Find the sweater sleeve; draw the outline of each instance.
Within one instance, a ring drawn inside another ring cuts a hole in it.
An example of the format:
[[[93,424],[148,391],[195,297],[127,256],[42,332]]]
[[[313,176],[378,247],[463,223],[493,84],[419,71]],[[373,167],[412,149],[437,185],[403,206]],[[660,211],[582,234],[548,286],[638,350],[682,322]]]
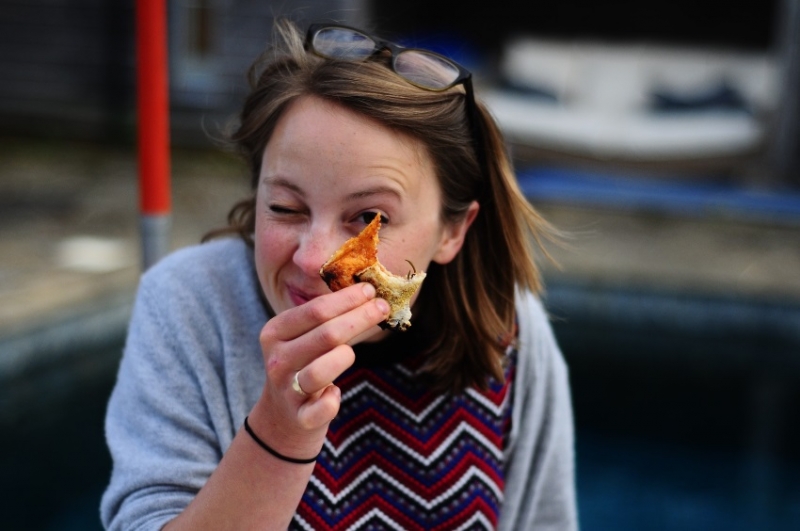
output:
[[[500,526],[502,530],[534,529],[538,531],[570,531],[578,529],[574,471],[574,433],[572,408],[568,377],[568,370],[540,301],[530,294],[523,294],[518,305],[520,330],[518,356],[518,371],[514,387],[511,437],[508,449],[505,494]]]
[[[182,258],[167,258],[144,275],[138,291],[115,387],[109,401],[106,417],[106,436],[113,463],[111,479],[101,501],[101,520],[107,530],[157,530],[183,511],[213,472],[234,436],[244,410],[243,405],[232,415],[227,388],[223,338],[226,334],[220,328],[220,309],[212,302],[220,290],[210,293],[216,278],[204,272],[187,270],[186,254]]]

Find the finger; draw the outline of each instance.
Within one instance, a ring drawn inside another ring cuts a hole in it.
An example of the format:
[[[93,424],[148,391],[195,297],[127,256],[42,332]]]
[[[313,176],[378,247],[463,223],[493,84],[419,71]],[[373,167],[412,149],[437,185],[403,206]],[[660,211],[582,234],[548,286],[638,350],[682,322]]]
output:
[[[311,400],[305,402],[298,410],[298,421],[301,426],[306,429],[315,429],[325,425],[334,419],[338,412],[341,401],[341,390],[335,385],[331,384],[321,391],[320,395]]]
[[[321,353],[327,352],[341,345],[345,345],[356,337],[366,332],[371,328],[376,326],[386,318],[389,312],[389,305],[384,299],[374,299],[350,311],[327,321],[292,342],[292,349],[298,353],[318,353],[304,358],[296,357],[300,367],[307,365]]]
[[[276,340],[285,341],[293,339],[340,315],[356,308],[375,297],[375,288],[369,283],[359,283],[334,293],[327,294],[316,298],[300,306],[288,310],[273,318]]]
[[[355,355],[352,347],[345,345],[339,345],[332,350],[314,360],[297,373],[297,380],[303,392],[309,395],[313,395],[327,387],[347,369],[355,362]]]
[[[325,323],[293,340],[275,344],[271,349],[271,354],[267,360],[267,371],[278,381],[294,377],[294,373],[302,369],[321,356],[340,346],[345,346],[353,339],[364,334],[386,318],[389,312],[389,305],[382,299],[374,299],[358,307]],[[262,348],[264,348],[265,335],[262,331]]]

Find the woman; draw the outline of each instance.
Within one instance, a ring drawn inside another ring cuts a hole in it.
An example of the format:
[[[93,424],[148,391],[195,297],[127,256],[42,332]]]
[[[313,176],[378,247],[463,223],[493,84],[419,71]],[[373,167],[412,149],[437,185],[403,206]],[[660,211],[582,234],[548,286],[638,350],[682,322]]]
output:
[[[474,100],[469,73],[453,62],[423,50],[409,51],[345,27],[311,26],[305,39],[288,23],[277,28],[283,43],[251,70],[252,86],[233,139],[251,166],[253,196],[232,208],[228,226],[207,243],[172,254],[143,276],[117,381],[107,412],[107,436],[115,467],[102,503],[103,523],[109,529],[335,529],[391,528],[412,529],[576,529],[572,419],[566,368],[536,294],[541,287],[531,244],[550,231],[519,192],[497,128],[485,109]],[[369,284],[357,284],[331,294],[319,275],[320,267],[345,240],[359,233],[379,213],[381,217],[379,260],[394,274],[406,274],[409,261],[428,274],[414,301],[412,326],[407,332],[389,332],[376,326],[387,317],[387,305]]]

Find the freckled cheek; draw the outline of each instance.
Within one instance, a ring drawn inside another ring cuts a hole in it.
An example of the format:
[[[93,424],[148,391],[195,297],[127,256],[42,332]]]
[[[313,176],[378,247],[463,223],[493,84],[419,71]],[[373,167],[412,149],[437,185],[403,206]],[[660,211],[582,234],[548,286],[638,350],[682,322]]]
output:
[[[291,260],[291,243],[279,231],[261,230],[257,230],[255,237],[255,258],[258,275],[262,282],[262,284],[266,282],[272,283],[276,281],[276,276],[281,269]],[[264,288],[269,288],[265,284]]]
[[[404,276],[413,271],[426,271],[433,255],[428,241],[418,241],[415,239],[402,239],[397,245],[393,245],[391,249],[379,250],[378,258],[383,265],[391,272],[396,275]]]

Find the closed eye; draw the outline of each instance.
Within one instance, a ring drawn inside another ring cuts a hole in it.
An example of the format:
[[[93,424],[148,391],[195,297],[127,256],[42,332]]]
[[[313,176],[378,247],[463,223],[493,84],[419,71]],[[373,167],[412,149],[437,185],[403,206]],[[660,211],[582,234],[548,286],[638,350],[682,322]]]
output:
[[[280,205],[274,204],[269,206],[269,210],[274,213],[283,215],[292,214],[296,214],[299,212],[297,211]]]

